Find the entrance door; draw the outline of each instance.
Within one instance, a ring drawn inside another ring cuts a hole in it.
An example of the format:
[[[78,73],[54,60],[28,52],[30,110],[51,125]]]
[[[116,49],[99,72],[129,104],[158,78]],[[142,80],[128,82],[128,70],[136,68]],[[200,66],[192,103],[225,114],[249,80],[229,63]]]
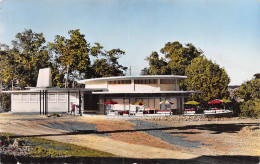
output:
[[[88,94],[84,94],[84,113],[90,113],[88,114],[94,113],[98,113],[98,95]]]

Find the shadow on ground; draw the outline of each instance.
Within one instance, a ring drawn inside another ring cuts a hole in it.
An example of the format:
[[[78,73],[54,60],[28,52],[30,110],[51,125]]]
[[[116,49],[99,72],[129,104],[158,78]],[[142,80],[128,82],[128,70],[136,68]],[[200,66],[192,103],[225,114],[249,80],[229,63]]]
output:
[[[89,130],[81,130],[74,127],[74,130],[69,132],[62,133],[56,134],[48,134],[30,135],[18,135],[10,136],[10,138],[30,137],[37,137],[54,136],[71,135],[75,135],[94,134],[107,134],[114,133],[133,132],[137,132],[142,131],[140,132],[154,131],[159,130],[157,131],[164,130],[204,130],[211,131],[212,134],[231,133],[236,133],[246,126],[259,126],[259,123],[236,123],[234,124],[213,124],[193,125],[189,125],[178,127],[168,127],[155,124],[154,125],[153,127],[149,128],[140,128],[140,124],[138,129],[130,130],[121,130],[105,131],[101,131],[93,130],[92,128]],[[172,132],[170,133],[177,134],[185,134],[195,133],[193,132]],[[58,129],[57,127],[56,127],[52,129]],[[63,128],[59,128],[62,130],[63,130]]]
[[[64,163],[72,164],[79,163],[93,163],[97,164],[101,163],[112,164],[116,163],[129,164],[137,163],[140,164],[147,164],[145,163],[153,164],[164,163],[162,164],[175,163],[185,163],[189,164],[191,163],[195,164],[206,163],[206,164],[219,163],[227,164],[234,163],[240,163],[255,164],[259,162],[259,157],[251,156],[201,156],[197,158],[189,159],[145,159],[129,158],[125,158],[117,157],[112,158],[84,157],[54,157],[50,158],[28,157],[22,157],[16,156],[16,157],[9,155],[0,155],[0,163],[2,164],[13,163],[41,163],[45,164],[52,163],[57,163],[55,164]]]

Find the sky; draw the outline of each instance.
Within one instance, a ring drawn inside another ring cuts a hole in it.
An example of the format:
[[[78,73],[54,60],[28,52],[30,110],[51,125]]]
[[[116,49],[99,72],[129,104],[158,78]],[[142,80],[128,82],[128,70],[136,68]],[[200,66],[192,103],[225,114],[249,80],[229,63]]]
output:
[[[197,48],[202,50],[207,58],[218,64],[225,69],[231,80],[230,85],[239,85],[244,82],[253,78],[253,74],[260,73],[260,0],[0,0],[0,42],[11,46],[11,41],[15,39],[15,35],[25,29],[32,29],[33,32],[39,33],[43,33],[47,42],[53,42],[56,35],[68,37],[68,30],[80,29],[80,32],[85,35],[86,40],[92,45],[96,42],[100,43],[106,51],[117,47],[127,53],[119,59],[120,64],[131,68],[131,75],[139,75],[142,69],[148,66],[148,62],[144,59],[154,51],[160,52],[160,50],[168,42],[178,41],[183,44],[191,43]]]

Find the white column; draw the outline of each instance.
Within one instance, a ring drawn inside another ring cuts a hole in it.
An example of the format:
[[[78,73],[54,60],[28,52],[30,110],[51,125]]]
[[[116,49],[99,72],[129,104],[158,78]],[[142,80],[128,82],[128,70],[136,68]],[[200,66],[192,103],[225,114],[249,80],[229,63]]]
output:
[[[158,79],[158,81],[157,84],[158,82],[159,91],[161,91],[160,79]]]
[[[178,80],[176,78],[176,83],[175,90],[178,91],[179,89],[178,84]]]
[[[135,88],[134,79],[131,80],[131,85],[132,91],[135,91]]]

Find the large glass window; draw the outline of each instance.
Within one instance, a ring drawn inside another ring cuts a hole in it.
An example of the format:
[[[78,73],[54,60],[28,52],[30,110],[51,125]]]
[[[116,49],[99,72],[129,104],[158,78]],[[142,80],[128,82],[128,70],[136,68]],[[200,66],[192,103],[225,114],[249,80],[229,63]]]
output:
[[[144,79],[140,80],[134,80],[134,83],[137,84],[157,84],[157,81],[159,80],[155,79]]]
[[[161,79],[160,82],[160,84],[176,84],[176,79]]]
[[[117,80],[115,81],[108,81],[108,84],[131,84],[131,80]]]

